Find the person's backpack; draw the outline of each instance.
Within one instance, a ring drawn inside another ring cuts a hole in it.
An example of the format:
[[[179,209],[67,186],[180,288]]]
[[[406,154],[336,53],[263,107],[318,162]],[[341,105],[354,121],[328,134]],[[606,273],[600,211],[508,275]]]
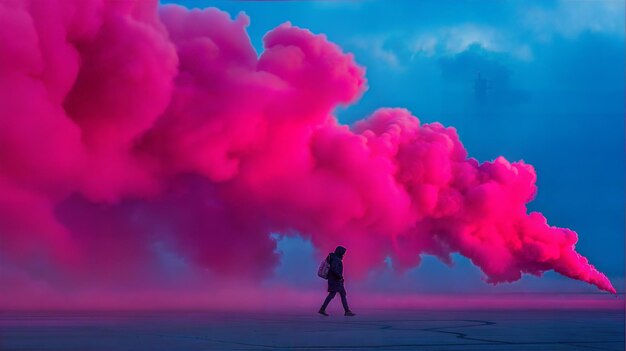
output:
[[[317,275],[320,277],[324,279],[328,279],[328,274],[330,269],[330,265],[327,258],[326,258],[319,264]]]

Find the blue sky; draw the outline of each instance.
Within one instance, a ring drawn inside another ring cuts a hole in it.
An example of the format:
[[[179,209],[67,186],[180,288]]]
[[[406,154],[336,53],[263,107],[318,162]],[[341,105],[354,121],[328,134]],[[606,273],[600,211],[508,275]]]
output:
[[[456,128],[469,154],[482,162],[502,155],[512,161],[523,159],[534,166],[538,175],[538,195],[528,208],[544,213],[552,225],[571,228],[579,234],[577,249],[612,280],[618,291],[624,291],[624,159],[624,95],[625,91],[624,2],[619,0],[591,1],[440,1],[249,1],[169,0],[188,7],[218,7],[234,16],[243,10],[250,18],[249,35],[257,52],[262,52],[262,37],[268,31],[286,21],[317,33],[325,33],[329,39],[355,55],[356,61],[367,68],[368,90],[358,103],[336,111],[340,120],[348,124],[366,116],[378,107],[406,107],[424,122],[438,121]],[[393,286],[419,291],[442,291],[453,290],[482,291],[494,288],[480,281],[481,273],[462,257],[455,256],[456,265],[451,268],[427,257],[422,265],[401,278],[382,276],[378,279],[395,279]],[[313,273],[317,259],[308,243],[296,237],[279,240],[284,263],[277,269],[277,279],[295,279],[304,286],[319,284]],[[592,287],[551,273],[541,279],[526,277],[517,283],[496,287],[497,291],[595,291]],[[482,93],[474,88],[479,73],[487,87]]]

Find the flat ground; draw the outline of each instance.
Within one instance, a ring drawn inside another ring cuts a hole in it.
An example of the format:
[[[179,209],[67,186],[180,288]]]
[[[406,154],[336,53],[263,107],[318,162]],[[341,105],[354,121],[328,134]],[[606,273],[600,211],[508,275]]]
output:
[[[334,309],[330,318],[311,313],[236,313],[214,312],[43,312],[0,312],[0,350],[94,350],[170,350],[174,351],[199,350],[424,350],[624,350],[624,311],[616,310],[575,311],[571,310],[492,310],[470,311],[404,310],[399,311],[359,310],[357,317],[345,317]]]

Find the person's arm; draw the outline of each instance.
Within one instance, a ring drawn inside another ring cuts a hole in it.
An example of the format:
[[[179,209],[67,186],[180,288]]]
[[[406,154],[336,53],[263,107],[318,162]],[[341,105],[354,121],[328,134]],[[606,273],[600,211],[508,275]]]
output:
[[[342,280],[343,279],[342,272],[342,263],[339,259],[335,259],[331,261],[330,271],[338,280]]]

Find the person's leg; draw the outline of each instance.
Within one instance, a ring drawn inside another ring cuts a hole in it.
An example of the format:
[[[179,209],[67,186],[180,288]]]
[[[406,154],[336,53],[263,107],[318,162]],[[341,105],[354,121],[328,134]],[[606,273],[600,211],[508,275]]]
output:
[[[336,292],[332,291],[334,292],[329,292],[329,293],[324,302],[321,308],[320,309],[321,311],[325,311],[327,307],[331,300],[335,297],[336,293]]]
[[[345,312],[349,312],[350,310],[348,306],[346,290],[344,289],[343,288],[340,292],[339,291],[340,295],[343,307]]]

